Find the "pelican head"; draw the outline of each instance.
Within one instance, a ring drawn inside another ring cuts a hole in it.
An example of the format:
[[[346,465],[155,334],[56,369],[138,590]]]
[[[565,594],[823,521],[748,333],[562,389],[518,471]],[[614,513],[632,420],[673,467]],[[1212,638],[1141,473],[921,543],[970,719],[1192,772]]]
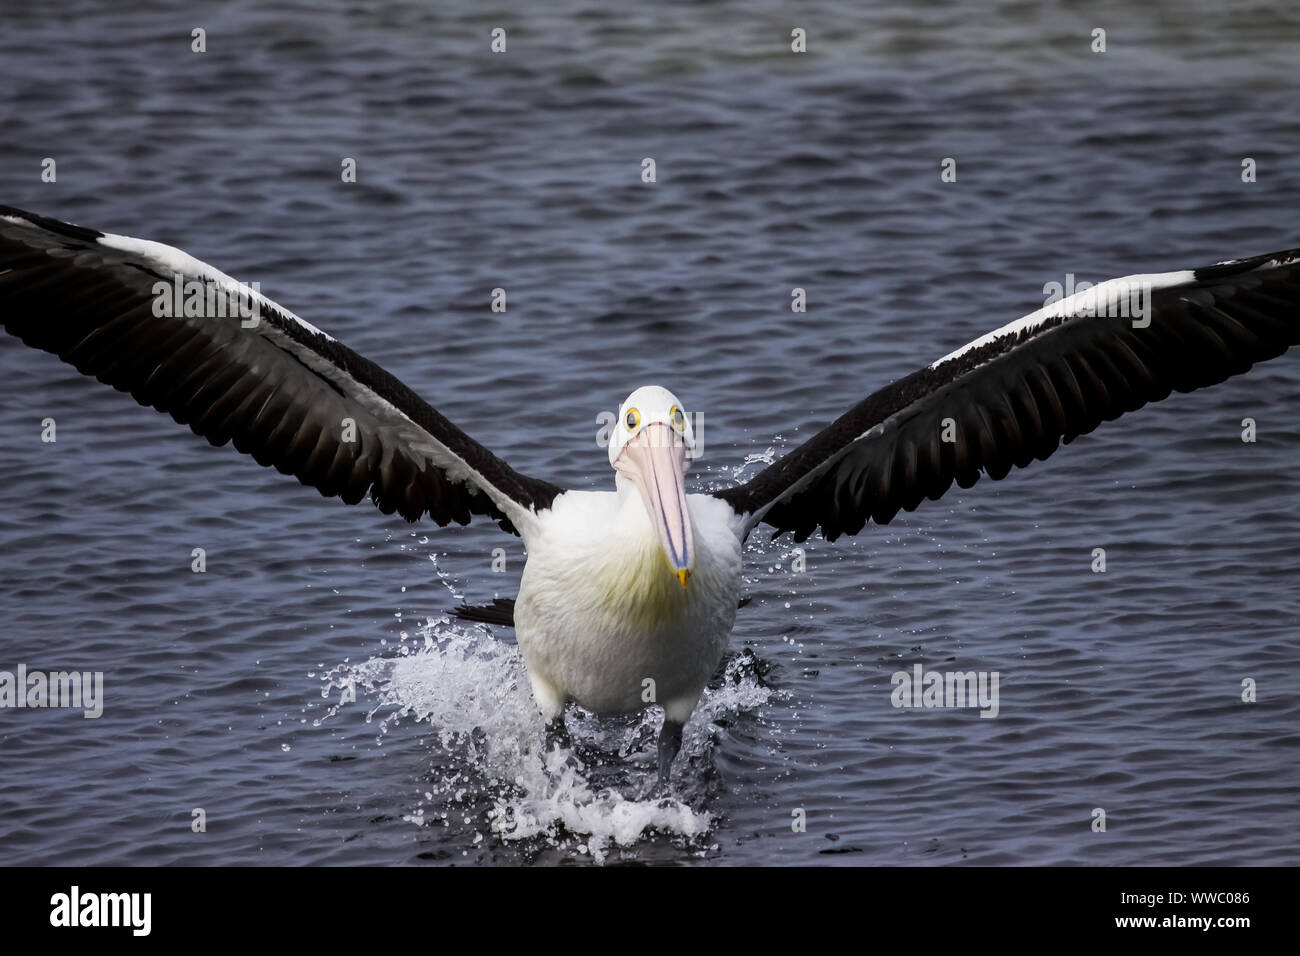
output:
[[[665,388],[651,385],[638,388],[621,404],[609,443],[609,459],[618,476],[627,479],[638,491],[657,532],[670,568],[685,588],[694,567],[694,550],[691,520],[687,508],[684,476],[689,467],[695,444],[691,421],[679,399]]]

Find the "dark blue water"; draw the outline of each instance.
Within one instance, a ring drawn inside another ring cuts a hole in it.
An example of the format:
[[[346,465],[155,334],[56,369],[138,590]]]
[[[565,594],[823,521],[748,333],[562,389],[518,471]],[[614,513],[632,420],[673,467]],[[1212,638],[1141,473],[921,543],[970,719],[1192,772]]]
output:
[[[581,773],[540,761],[541,730],[510,635],[449,621],[447,607],[514,594],[524,553],[489,523],[438,530],[325,499],[5,336],[0,340],[0,668],[103,670],[105,713],[0,709],[0,863],[378,863],[624,860],[753,863],[1275,864],[1300,862],[1300,654],[1300,356],[1286,355],[1222,386],[1127,415],[1001,483],[983,482],[850,540],[806,542],[806,571],[794,571],[789,542],[751,544],[729,673],[689,725],[673,801],[635,801],[653,763],[642,722],[570,720],[589,761]],[[6,8],[0,23],[0,201],[107,230],[169,242],[249,282],[384,366],[522,471],[580,488],[611,486],[595,420],[638,384],[661,381],[704,415],[706,455],[689,480],[698,491],[730,482],[747,455],[780,454],[875,388],[1042,304],[1044,283],[1184,268],[1300,244],[1300,123],[1294,103],[1300,12],[1267,2],[1102,4],[1079,10],[994,1],[878,9],[842,3],[544,4],[521,11],[479,3],[227,5],[53,3]],[[891,707],[891,674],[914,666],[1000,673],[1000,715]],[[808,54],[790,53],[791,28],[807,30]],[[490,53],[490,30],[507,29],[507,53]],[[793,287],[807,289],[807,314],[789,311]],[[940,182],[943,158],[957,159],[957,182]],[[57,443],[39,441],[45,417],[57,420]],[[207,53],[191,52],[193,28],[207,30]],[[1258,442],[1240,441],[1244,417],[1257,421]],[[489,311],[496,287],[507,290],[508,312]],[[641,182],[643,158],[656,159],[657,183]],[[190,571],[195,547],[206,549],[207,573]],[[1107,52],[1090,51],[1095,27],[1106,29]],[[56,160],[57,182],[40,181],[44,158]]]

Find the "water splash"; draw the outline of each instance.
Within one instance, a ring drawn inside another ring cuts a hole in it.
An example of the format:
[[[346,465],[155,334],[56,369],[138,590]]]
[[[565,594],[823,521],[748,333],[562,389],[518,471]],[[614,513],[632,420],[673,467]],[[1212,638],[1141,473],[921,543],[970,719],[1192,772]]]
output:
[[[773,692],[762,684],[752,654],[731,658],[720,678],[706,692],[685,730],[673,795],[648,798],[655,778],[654,742],[661,714],[656,708],[636,718],[603,720],[571,709],[568,722],[573,747],[547,749],[543,721],[534,704],[518,647],[496,640],[482,630],[443,619],[430,619],[415,633],[424,643],[398,657],[376,657],[357,664],[340,663],[322,676],[322,695],[336,700],[323,720],[336,716],[350,701],[366,698],[366,720],[378,719],[377,745],[405,719],[428,725],[438,746],[432,762],[432,782],[421,787],[425,797],[402,818],[418,826],[448,825],[449,819],[482,825],[473,842],[486,836],[529,852],[550,848],[604,862],[615,848],[628,848],[651,838],[666,838],[697,854],[707,853],[706,839],[715,821],[709,812],[712,751],[722,733],[715,720],[761,707]]]

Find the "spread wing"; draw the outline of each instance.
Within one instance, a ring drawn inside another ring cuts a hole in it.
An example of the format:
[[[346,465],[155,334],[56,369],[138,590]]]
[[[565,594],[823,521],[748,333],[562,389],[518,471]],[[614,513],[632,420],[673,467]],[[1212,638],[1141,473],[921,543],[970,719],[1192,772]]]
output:
[[[186,424],[215,446],[230,442],[240,451],[329,495],[354,504],[369,494],[381,511],[414,520],[426,514],[442,525],[486,514],[511,532],[526,527],[563,489],[520,474],[445,418],[386,371],[256,291],[171,246],[103,233],[0,205],[0,321],[9,333]]]
[[[924,499],[938,500],[953,483],[969,488],[984,474],[997,481],[1016,468],[1047,458],[1060,445],[1149,402],[1218,383],[1300,342],[1300,250],[1291,250],[1189,271],[1119,278],[1061,300],[982,337],[873,394],[745,484],[714,492],[734,508],[745,535],[761,521],[800,542],[820,527],[826,540],[861,531],[868,520],[887,524],[899,510],[913,511]]]

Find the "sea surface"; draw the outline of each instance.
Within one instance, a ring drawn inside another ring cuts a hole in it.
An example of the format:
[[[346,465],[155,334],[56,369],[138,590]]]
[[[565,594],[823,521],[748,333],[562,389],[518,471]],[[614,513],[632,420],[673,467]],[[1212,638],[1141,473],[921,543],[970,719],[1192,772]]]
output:
[[[489,521],[445,530],[329,500],[0,334],[0,669],[103,671],[104,711],[0,709],[0,864],[1300,864],[1300,354],[1291,353],[1217,387],[1129,414],[998,483],[987,480],[838,543],[751,540],[730,659],[688,727],[670,798],[647,800],[658,714],[617,721],[570,714],[579,766],[548,756],[512,632],[453,621],[449,607],[515,595],[525,553]],[[581,489],[613,486],[596,421],[639,383],[664,383],[702,416],[705,454],[687,481],[698,492],[748,477],[875,389],[1044,304],[1044,284],[1179,269],[1300,245],[1300,6],[1283,2],[783,4],[547,2],[99,3],[6,4],[0,20],[0,201],[95,228],[170,243],[248,282],[383,366],[521,471]],[[928,669],[998,673],[999,711],[894,707],[894,674]]]

